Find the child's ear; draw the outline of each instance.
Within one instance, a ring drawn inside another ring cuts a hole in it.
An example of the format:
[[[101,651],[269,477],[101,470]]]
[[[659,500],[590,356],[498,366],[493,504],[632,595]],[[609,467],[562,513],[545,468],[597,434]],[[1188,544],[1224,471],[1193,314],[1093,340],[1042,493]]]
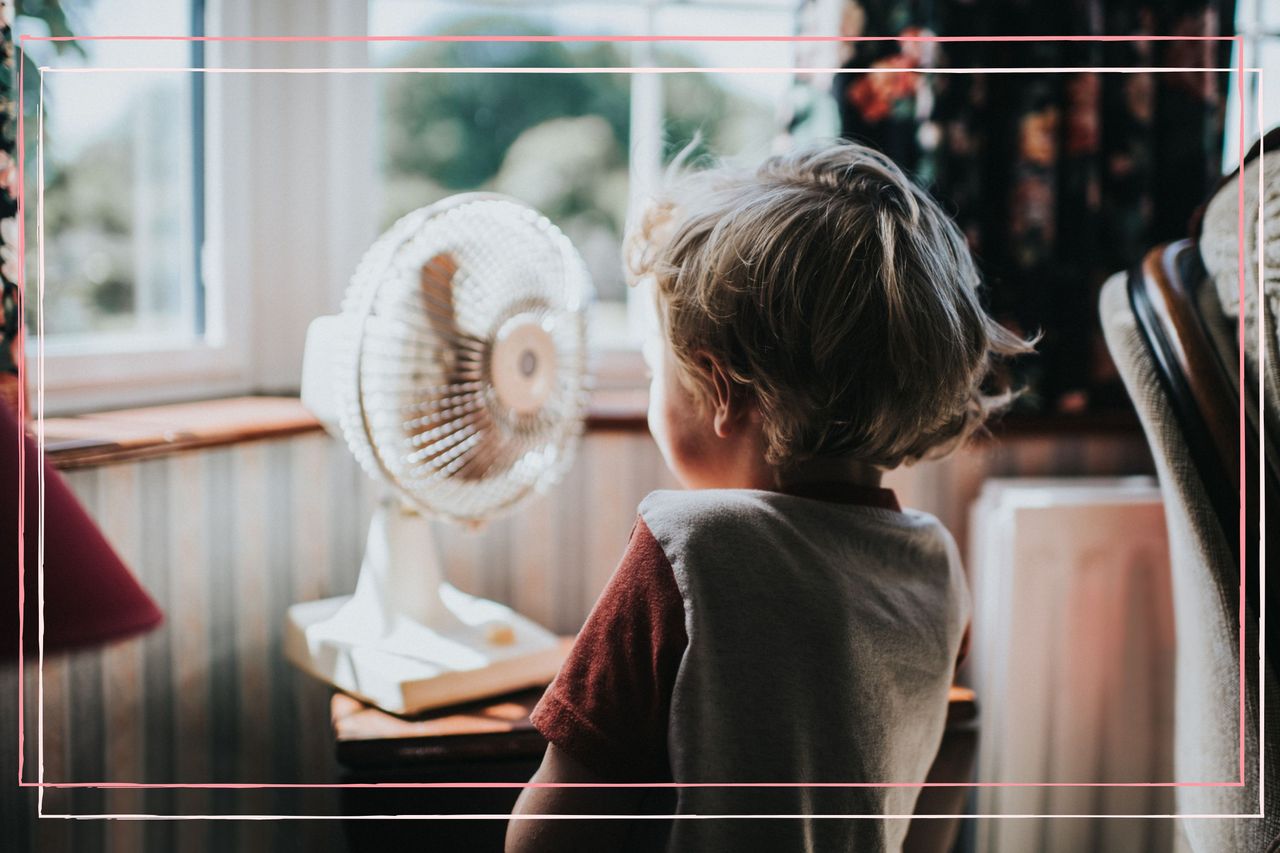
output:
[[[701,354],[700,360],[709,377],[712,390],[713,429],[718,437],[726,438],[731,435],[748,412],[747,401],[742,389],[729,376],[723,365],[713,355]]]

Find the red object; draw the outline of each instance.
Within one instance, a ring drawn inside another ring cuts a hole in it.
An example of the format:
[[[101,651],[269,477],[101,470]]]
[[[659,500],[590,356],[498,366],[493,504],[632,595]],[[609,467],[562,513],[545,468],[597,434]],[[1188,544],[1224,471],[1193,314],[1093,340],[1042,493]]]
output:
[[[625,554],[588,618],[560,672],[530,716],[534,726],[549,741],[604,778],[619,781],[669,781],[671,777],[666,742],[670,700],[678,668],[688,643],[684,622],[684,606],[669,560],[641,517],[637,519]]]
[[[44,648],[47,653],[94,645],[140,633],[158,625],[164,616],[126,567],[59,474],[46,460],[44,467]],[[35,441],[20,428],[13,410],[0,406],[0,508],[0,613],[0,661],[16,657],[18,645],[18,569],[19,527],[24,531],[24,654],[33,655],[38,651],[39,623],[39,509],[38,454]],[[19,443],[24,443],[25,488],[20,490]],[[20,491],[26,510],[21,512]]]

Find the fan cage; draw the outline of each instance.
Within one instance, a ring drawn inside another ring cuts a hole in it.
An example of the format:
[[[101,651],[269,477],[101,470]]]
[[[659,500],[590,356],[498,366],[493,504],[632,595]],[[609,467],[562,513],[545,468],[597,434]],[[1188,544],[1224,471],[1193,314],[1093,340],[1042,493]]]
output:
[[[354,274],[341,308],[345,332],[336,351],[334,368],[341,430],[354,456],[369,475],[387,484],[412,507],[437,517],[466,522],[483,520],[510,509],[533,492],[545,492],[568,472],[581,434],[588,396],[586,312],[593,290],[585,264],[565,234],[533,208],[501,195],[476,193],[457,196],[403,216],[369,248]],[[518,413],[505,406],[492,386],[492,354],[498,331],[509,323],[532,324],[554,344],[554,375],[546,401],[535,412]]]

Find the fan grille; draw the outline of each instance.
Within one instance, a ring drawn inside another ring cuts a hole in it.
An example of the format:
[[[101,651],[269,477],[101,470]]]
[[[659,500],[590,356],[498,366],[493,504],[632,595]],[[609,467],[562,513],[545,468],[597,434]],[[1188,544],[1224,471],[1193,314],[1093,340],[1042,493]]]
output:
[[[370,474],[387,482],[414,506],[435,515],[466,521],[485,519],[559,480],[569,466],[581,431],[586,401],[586,309],[593,291],[585,265],[568,239],[544,217],[522,203],[500,196],[468,193],[406,215],[370,248],[353,278],[342,309],[350,330],[339,357],[338,387],[351,391],[341,408],[341,425],[351,450]],[[515,328],[514,349],[499,342]],[[532,401],[516,408],[509,404],[514,399]],[[517,394],[499,392],[514,385]]]

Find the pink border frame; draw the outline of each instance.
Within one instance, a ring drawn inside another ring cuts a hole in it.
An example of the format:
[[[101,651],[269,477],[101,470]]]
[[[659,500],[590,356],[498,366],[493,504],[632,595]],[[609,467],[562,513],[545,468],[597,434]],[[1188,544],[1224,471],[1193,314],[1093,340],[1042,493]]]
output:
[[[215,783],[33,782],[23,781],[25,734],[24,676],[25,659],[21,642],[25,631],[25,447],[19,435],[18,594],[18,784],[20,788],[181,789],[410,788],[506,788],[563,787],[670,788],[692,787],[745,788],[965,787],[1244,787],[1245,781],[1245,593],[1243,570],[1239,590],[1239,658],[1240,779],[1226,782],[1068,782],[774,783],[615,783],[592,785],[577,783]],[[78,37],[86,41],[399,42],[749,42],[1045,42],[1231,41],[1238,47],[1239,61],[1235,71],[1242,82],[1245,70],[1244,62],[1241,36],[955,36],[571,36],[189,36],[125,35]],[[29,41],[68,41],[74,38],[21,35],[18,65],[19,272],[21,300],[25,307],[26,213],[23,45]],[[1244,339],[1244,180],[1242,172],[1237,175],[1239,231],[1238,264],[1240,312],[1237,337]],[[1240,554],[1246,548],[1244,457],[1241,453]],[[1244,346],[1239,352],[1240,442],[1244,442]],[[1239,161],[1244,159],[1244,85],[1239,85]],[[43,420],[41,411],[37,431],[40,462],[44,459]],[[1174,817],[1253,817],[1255,815],[1170,815]],[[19,364],[19,383],[26,387],[25,358]],[[43,594],[40,605],[40,644],[43,653]],[[19,419],[25,419],[25,398],[19,396]],[[1117,72],[1122,68],[1079,68],[1084,70]],[[25,324],[19,332],[19,345],[25,347]],[[252,819],[254,815],[226,815],[230,818]],[[1002,817],[998,815],[973,815],[977,817]],[[42,493],[39,509],[43,514]]]

